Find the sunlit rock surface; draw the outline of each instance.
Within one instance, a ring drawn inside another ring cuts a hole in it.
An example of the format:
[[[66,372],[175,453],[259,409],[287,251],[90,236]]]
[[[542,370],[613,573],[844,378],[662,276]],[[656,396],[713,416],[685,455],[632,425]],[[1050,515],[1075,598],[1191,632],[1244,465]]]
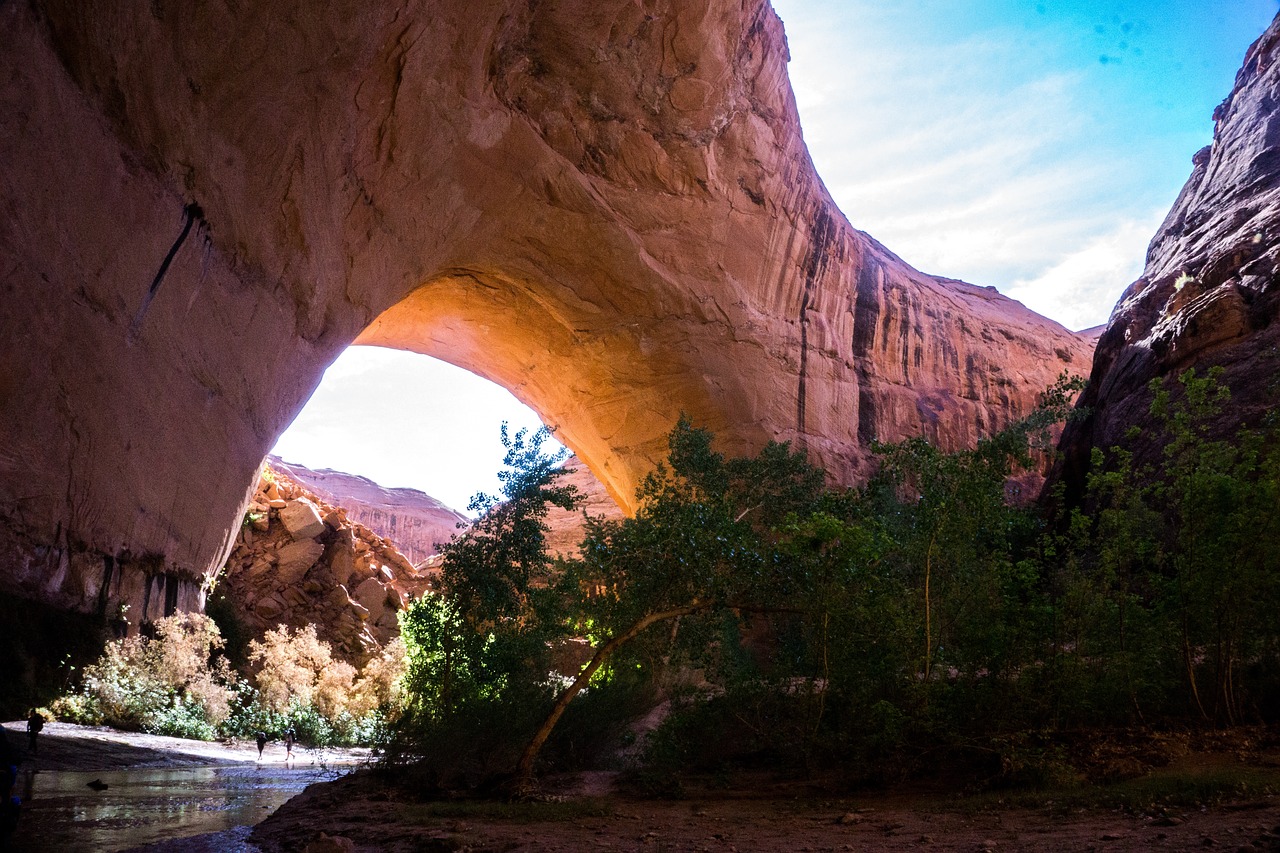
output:
[[[579,554],[579,546],[586,532],[587,517],[610,519],[618,519],[624,517],[621,508],[610,496],[601,481],[573,455],[564,460],[563,466],[567,473],[557,481],[561,485],[571,485],[577,489],[581,504],[576,510],[568,511],[555,507],[550,507],[545,523],[549,529],[546,535],[547,550],[550,554],[571,557]]]
[[[1214,112],[1215,131],[1212,145],[1194,154],[1191,176],[1149,247],[1144,274],[1125,291],[1099,341],[1090,381],[1080,403],[1092,408],[1092,417],[1064,435],[1068,480],[1079,487],[1092,447],[1108,448],[1126,443],[1125,434],[1132,426],[1150,423],[1148,382],[1195,367],[1203,376],[1211,366],[1221,366],[1233,396],[1217,428],[1224,434],[1259,423],[1280,398],[1280,290],[1277,280],[1280,255],[1280,82],[1280,21],[1278,17],[1248,52],[1231,93]],[[1163,440],[1149,429],[1134,448],[1142,461],[1154,461]]]
[[[397,613],[432,583],[433,573],[416,568],[394,542],[352,518],[346,506],[335,504],[274,463],[258,479],[245,517],[214,591],[225,600],[246,639],[258,639],[281,624],[297,628],[315,624],[319,638],[331,644],[338,656],[361,667],[374,652],[399,633]]]
[[[470,520],[436,499],[416,489],[384,487],[365,477],[328,469],[313,470],[297,463],[290,463],[271,456],[268,460],[273,470],[281,472],[330,504],[343,507],[350,519],[367,527],[378,535],[395,543],[397,548],[413,563],[419,563],[437,552],[436,544],[447,542],[459,531],[457,526]]]
[[[539,411],[625,507],[681,411],[717,433],[726,452],[750,452],[769,439],[791,440],[845,482],[866,471],[868,441],[922,434],[949,447],[963,446],[1023,413],[1058,372],[1087,370],[1090,343],[989,289],[921,274],[851,225],[831,201],[806,152],[786,71],[788,49],[780,20],[763,0],[699,2],[444,0],[399,2],[111,3],[100,0],[36,0],[0,8],[0,429],[1,583],[23,595],[104,613],[120,602],[105,578],[172,579],[190,605],[233,546],[259,463],[339,352],[354,340],[434,354],[501,383]]]

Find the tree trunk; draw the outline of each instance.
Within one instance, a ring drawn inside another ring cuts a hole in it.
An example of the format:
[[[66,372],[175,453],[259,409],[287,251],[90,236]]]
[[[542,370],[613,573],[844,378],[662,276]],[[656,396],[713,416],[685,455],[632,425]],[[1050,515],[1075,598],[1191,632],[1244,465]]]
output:
[[[532,786],[534,763],[538,754],[571,701],[586,685],[612,653],[653,624],[691,614],[710,608],[709,604],[695,601],[691,604],[665,611],[647,614],[623,632],[601,645],[570,686],[561,693],[551,711],[522,753],[517,764],[515,790],[517,794],[528,791]]]

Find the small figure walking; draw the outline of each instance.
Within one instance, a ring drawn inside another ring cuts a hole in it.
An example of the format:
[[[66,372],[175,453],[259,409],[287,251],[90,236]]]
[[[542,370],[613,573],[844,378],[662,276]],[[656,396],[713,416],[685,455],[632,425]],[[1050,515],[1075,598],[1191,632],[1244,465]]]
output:
[[[33,756],[37,754],[38,749],[37,742],[38,736],[43,729],[45,722],[44,718],[37,710],[32,708],[27,722],[28,744],[28,749]]]
[[[286,757],[286,762],[293,759],[292,751],[296,739],[294,730],[291,726],[285,733]]]
[[[264,749],[268,739],[264,731],[259,731],[256,736],[256,741],[259,755],[257,760],[262,761]]]

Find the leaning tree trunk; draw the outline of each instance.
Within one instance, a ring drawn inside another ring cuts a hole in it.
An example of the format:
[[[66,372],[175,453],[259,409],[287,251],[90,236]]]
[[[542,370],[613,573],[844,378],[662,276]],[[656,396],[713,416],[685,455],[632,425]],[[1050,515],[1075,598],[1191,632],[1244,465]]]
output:
[[[551,711],[522,753],[516,768],[516,793],[527,792],[532,786],[534,763],[541,749],[571,701],[586,685],[612,653],[653,624],[691,614],[709,608],[709,604],[695,601],[691,604],[669,610],[647,614],[626,630],[601,645],[570,686],[561,693]]]

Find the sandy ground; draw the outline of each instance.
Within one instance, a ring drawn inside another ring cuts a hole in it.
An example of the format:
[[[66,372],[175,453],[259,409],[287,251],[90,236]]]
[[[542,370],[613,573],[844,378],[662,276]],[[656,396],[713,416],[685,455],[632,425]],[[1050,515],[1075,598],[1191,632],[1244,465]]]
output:
[[[1008,809],[974,812],[900,796],[831,799],[744,793],[698,796],[682,801],[655,801],[613,796],[603,803],[603,816],[567,817],[564,812],[541,820],[526,813],[500,817],[477,810],[460,817],[432,816],[437,809],[406,802],[358,775],[307,789],[257,827],[249,838],[264,851],[307,851],[313,853],[344,851],[640,851],[644,853],[747,853],[751,851],[1035,851],[1188,851],[1193,850],[1280,851],[1280,797],[1271,797],[1214,808],[1159,815],[1135,815],[1109,811],[1055,815],[1052,810]]]
[[[543,780],[544,802],[513,804],[474,800],[424,802],[383,771],[362,770],[336,781],[311,786],[257,826],[248,839],[266,853],[357,851],[642,851],[648,853],[746,853],[750,851],[1007,851],[1187,851],[1191,850],[1280,851],[1280,744],[1269,732],[1242,730],[1220,736],[1159,735],[1143,738],[1114,736],[1108,743],[1126,747],[1164,743],[1163,758],[1127,779],[1167,791],[1219,778],[1255,781],[1212,807],[1152,805],[1139,812],[1100,806],[1067,808],[1063,803],[1106,802],[1105,787],[1083,797],[1064,788],[1055,804],[1051,794],[1007,802],[995,793],[961,796],[940,777],[889,791],[834,794],[812,782],[780,780],[765,773],[691,782],[682,800],[645,799],[617,788],[617,774],[596,772]]]
[[[21,769],[48,770],[106,770],[136,767],[169,768],[255,763],[258,759],[256,744],[248,741],[208,742],[54,722],[47,723],[39,738],[35,756],[28,753],[25,721],[3,723],[9,746],[19,752]],[[334,749],[319,751],[295,746],[293,765],[304,765],[310,763],[361,763],[369,759],[368,749]],[[264,750],[263,763],[285,764],[286,751],[283,742],[273,741]]]

